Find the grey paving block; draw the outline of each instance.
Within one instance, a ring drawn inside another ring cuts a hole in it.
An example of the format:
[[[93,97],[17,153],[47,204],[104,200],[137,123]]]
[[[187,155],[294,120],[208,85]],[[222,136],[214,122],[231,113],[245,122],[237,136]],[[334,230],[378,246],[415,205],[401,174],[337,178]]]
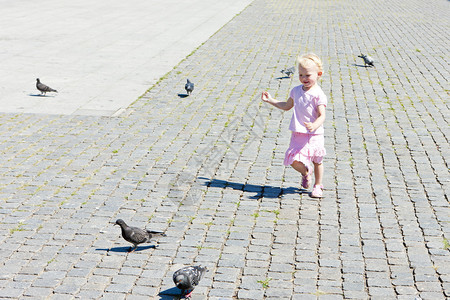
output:
[[[264,299],[264,291],[262,290],[252,290],[240,289],[238,292],[237,297],[240,299]]]

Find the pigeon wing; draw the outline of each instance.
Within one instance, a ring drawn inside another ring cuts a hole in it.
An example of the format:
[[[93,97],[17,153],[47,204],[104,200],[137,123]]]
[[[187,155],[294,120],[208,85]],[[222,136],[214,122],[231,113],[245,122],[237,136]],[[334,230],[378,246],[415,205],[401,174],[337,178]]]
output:
[[[129,227],[129,233],[126,238],[124,235],[124,237],[125,239],[130,242],[136,245],[139,244],[146,242],[150,240],[150,237],[147,231],[136,227]],[[127,238],[128,236],[128,240]]]
[[[43,91],[49,91],[49,87],[46,85],[41,83],[37,83],[37,86],[38,90]]]
[[[37,89],[43,92],[55,92],[57,91],[44,84],[39,82],[36,86],[37,86]]]
[[[190,279],[191,279],[191,285],[195,287],[196,286],[199,284],[201,277],[201,273],[198,268],[194,267],[192,271]]]
[[[206,267],[196,266],[192,266],[194,267],[190,267],[189,272],[189,276],[191,284],[194,287],[198,285],[200,281],[203,277],[206,270]]]

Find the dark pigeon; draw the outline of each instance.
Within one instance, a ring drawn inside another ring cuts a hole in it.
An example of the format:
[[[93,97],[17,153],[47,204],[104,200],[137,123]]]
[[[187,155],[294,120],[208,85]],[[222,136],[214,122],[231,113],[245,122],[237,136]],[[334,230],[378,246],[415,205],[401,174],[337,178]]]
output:
[[[182,291],[182,295],[184,295],[186,299],[190,298],[193,291],[203,277],[206,272],[208,271],[206,267],[196,266],[189,266],[180,269],[173,273],[173,280],[176,286]]]
[[[281,74],[282,73],[288,76],[289,77],[291,77],[295,72],[295,67],[291,67],[291,68],[281,70]]]
[[[366,67],[368,65],[372,67],[376,67],[374,66],[374,62],[373,58],[367,55],[362,54],[357,57],[359,57],[363,59],[364,61],[364,66]]]
[[[135,247],[130,247],[129,252],[132,252],[136,250],[138,245],[142,243],[150,242],[152,237],[161,236],[166,236],[164,232],[158,231],[151,231],[146,229],[142,229],[135,227],[131,227],[126,224],[122,219],[117,219],[114,225],[119,225],[121,228],[122,237],[127,241],[133,244]]]
[[[188,79],[187,78],[187,83],[185,85],[185,89],[189,97],[190,93],[191,94],[194,89],[194,83],[193,83]]]
[[[39,78],[37,78],[36,81],[36,87],[41,93],[45,95],[47,91],[48,92],[56,92],[57,94],[57,90],[53,89],[46,85],[42,83],[41,83]]]

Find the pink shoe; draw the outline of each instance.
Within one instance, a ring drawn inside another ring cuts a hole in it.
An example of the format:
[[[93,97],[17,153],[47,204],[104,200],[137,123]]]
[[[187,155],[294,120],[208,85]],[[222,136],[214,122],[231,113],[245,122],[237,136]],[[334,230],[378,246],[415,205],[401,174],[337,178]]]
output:
[[[312,192],[311,193],[311,197],[316,198],[322,198],[323,196],[323,185],[315,185]]]
[[[311,179],[312,169],[311,167],[307,167],[307,173],[304,177],[302,174],[302,184],[301,184],[304,189],[309,189],[311,185]]]

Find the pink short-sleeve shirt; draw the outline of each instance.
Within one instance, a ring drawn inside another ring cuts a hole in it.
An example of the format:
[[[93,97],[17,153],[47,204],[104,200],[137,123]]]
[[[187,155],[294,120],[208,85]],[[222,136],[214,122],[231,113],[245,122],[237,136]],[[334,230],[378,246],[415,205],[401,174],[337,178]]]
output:
[[[301,84],[293,88],[290,93],[290,96],[294,101],[293,113],[289,128],[289,130],[296,132],[304,133],[317,134],[323,134],[324,130],[322,125],[313,132],[309,132],[307,128],[305,127],[304,122],[313,122],[317,119],[318,115],[318,106],[321,105],[327,106],[327,98],[321,88],[317,85],[308,91],[304,91]]]

